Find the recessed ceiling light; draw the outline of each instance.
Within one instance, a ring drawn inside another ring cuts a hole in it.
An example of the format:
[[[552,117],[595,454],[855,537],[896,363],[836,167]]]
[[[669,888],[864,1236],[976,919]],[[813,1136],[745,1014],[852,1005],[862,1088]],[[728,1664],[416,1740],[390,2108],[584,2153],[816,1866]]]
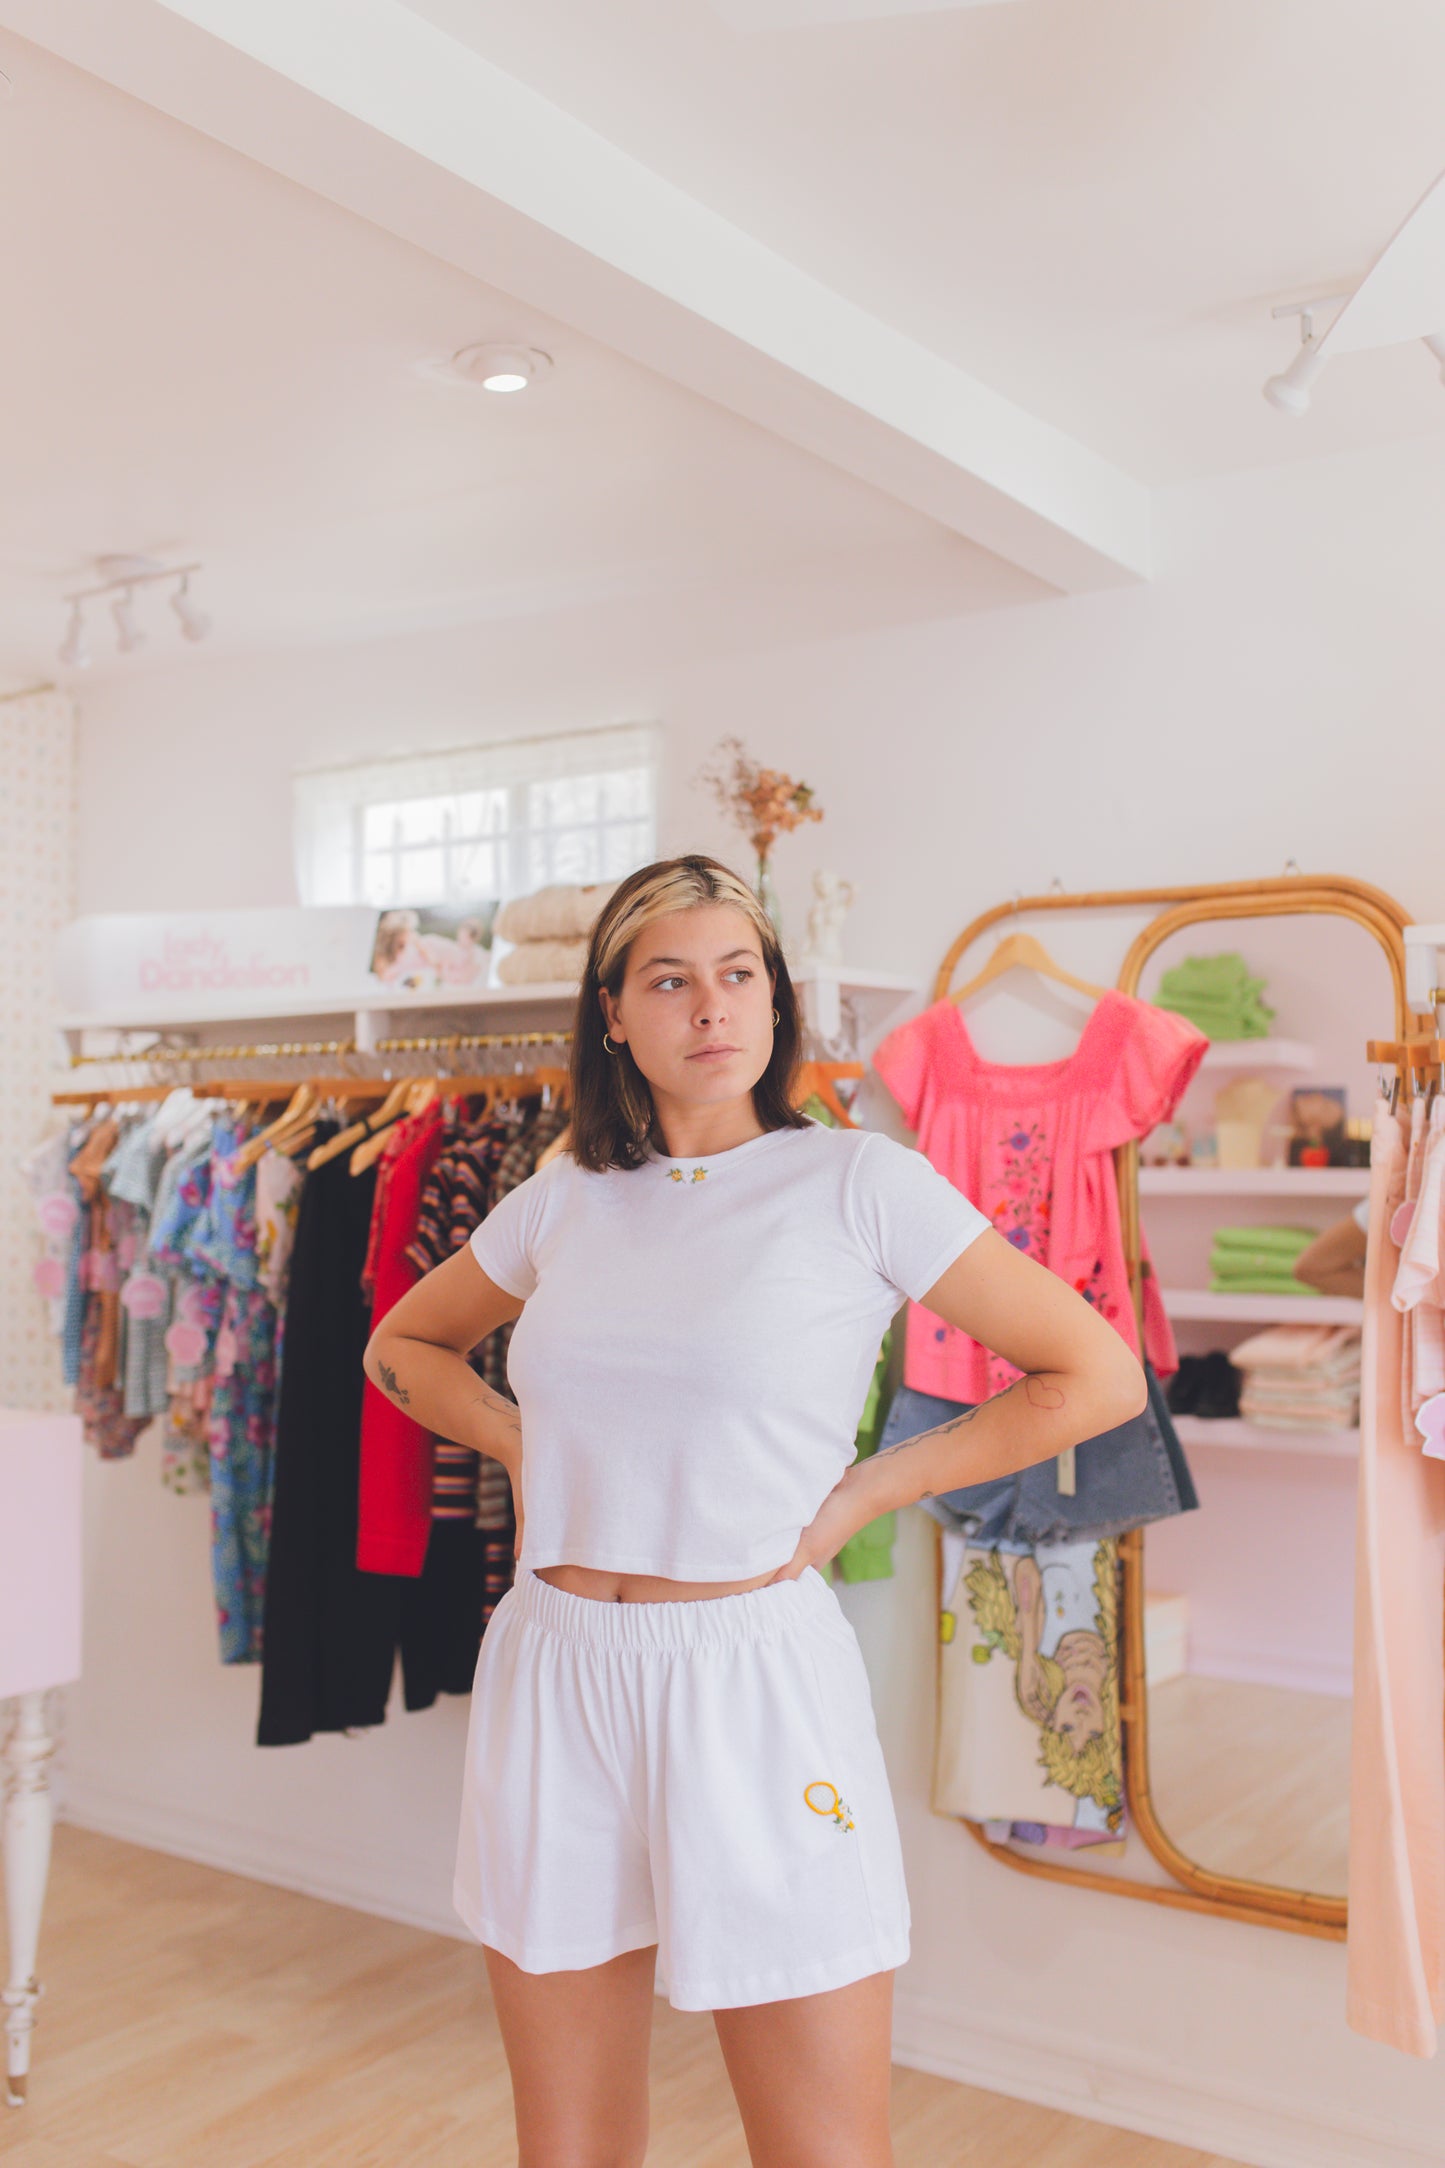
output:
[[[452,357],[451,368],[457,375],[494,393],[507,394],[523,391],[547,373],[552,365],[550,356],[537,348],[491,343],[483,343],[461,349]]]

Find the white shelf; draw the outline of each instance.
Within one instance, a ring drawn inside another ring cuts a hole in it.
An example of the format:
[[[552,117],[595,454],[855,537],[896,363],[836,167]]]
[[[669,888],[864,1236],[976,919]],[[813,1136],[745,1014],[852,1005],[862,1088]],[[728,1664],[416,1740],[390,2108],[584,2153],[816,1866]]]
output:
[[[1140,1167],[1139,1195],[1219,1197],[1239,1196],[1290,1197],[1319,1196],[1355,1198],[1369,1194],[1370,1168],[1312,1168],[1268,1167],[1237,1170],[1182,1166]]]
[[[219,1034],[222,1042],[247,1037],[246,1026],[270,1026],[269,1036],[291,1039],[352,1037],[363,1050],[382,1037],[414,1035],[405,1024],[394,1031],[392,1019],[445,1015],[447,1028],[465,1032],[470,1018],[481,1031],[513,1024],[522,1030],[569,1024],[578,994],[577,982],[551,982],[522,986],[493,984],[477,987],[404,989],[377,988],[299,996],[294,992],[259,998],[157,1002],[125,1012],[67,1013],[56,1021],[72,1055],[81,1056],[87,1034],[143,1034],[162,1031],[200,1043]],[[873,1030],[892,1009],[917,990],[914,982],[899,975],[845,970],[795,971],[793,977],[809,1027],[829,1038],[837,1035],[844,1000],[853,1008],[861,1038]]]
[[[1175,1415],[1172,1419],[1181,1443],[1188,1447],[1217,1447],[1234,1450],[1266,1451],[1318,1457],[1358,1458],[1360,1435],[1358,1427],[1305,1431],[1283,1430],[1238,1418],[1216,1420],[1186,1415]]]
[[[1316,1066],[1316,1051],[1308,1043],[1280,1038],[1257,1038],[1234,1041],[1211,1041],[1202,1058],[1201,1067],[1240,1069],[1265,1068],[1307,1072]]]
[[[1262,1325],[1280,1323],[1361,1325],[1364,1316],[1361,1298],[1323,1295],[1226,1294],[1202,1289],[1160,1289],[1164,1308],[1172,1321],[1210,1321]]]

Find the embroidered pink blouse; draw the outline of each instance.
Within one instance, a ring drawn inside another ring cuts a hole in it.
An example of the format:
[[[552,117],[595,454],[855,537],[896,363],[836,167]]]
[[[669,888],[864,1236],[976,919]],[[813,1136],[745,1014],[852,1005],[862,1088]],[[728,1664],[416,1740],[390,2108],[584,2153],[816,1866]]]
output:
[[[970,1198],[1015,1247],[1048,1266],[1103,1313],[1139,1353],[1126,1271],[1112,1150],[1172,1116],[1209,1043],[1185,1018],[1110,989],[1095,1005],[1070,1056],[1029,1066],[987,1062],[977,1053],[958,1004],[945,997],[890,1033],[872,1058],[930,1162]],[[914,1390],[975,1404],[1003,1389],[1020,1374],[1016,1368],[916,1304],[909,1305],[903,1377]],[[1157,1373],[1164,1377],[1179,1367],[1175,1342],[1144,1247],[1144,1350]]]

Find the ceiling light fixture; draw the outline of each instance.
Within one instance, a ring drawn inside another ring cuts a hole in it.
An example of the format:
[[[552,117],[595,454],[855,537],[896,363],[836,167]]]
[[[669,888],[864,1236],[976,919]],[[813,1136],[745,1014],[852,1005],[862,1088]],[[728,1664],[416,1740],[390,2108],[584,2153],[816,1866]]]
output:
[[[70,668],[83,668],[89,665],[91,657],[85,640],[83,614],[80,603],[77,599],[72,604],[70,616],[65,637],[58,651],[59,660]]]
[[[161,580],[179,582],[170,599],[186,639],[198,642],[211,630],[211,618],[190,598],[190,576],[202,569],[198,561],[169,567],[155,559],[131,554],[103,556],[95,561],[99,580],[85,589],[69,592],[63,599],[71,605],[65,636],[57,652],[59,661],[69,667],[84,668],[91,659],[86,643],[83,604],[108,598],[116,629],[116,650],[123,654],[136,651],[148,637],[136,618],[136,590]]]
[[[136,623],[134,613],[134,597],[132,589],[128,587],[112,604],[112,614],[117,630],[117,649],[123,653],[132,652],[145,642],[146,635]]]
[[[462,348],[452,356],[450,367],[455,374],[491,392],[504,395],[524,391],[545,376],[552,367],[551,356],[539,349],[518,345],[484,343]]]
[[[211,618],[191,600],[189,593],[189,573],[182,575],[178,588],[170,598],[170,605],[180,621],[183,636],[190,641],[198,641],[204,638],[211,628]]]
[[[1444,172],[1435,179],[1351,291],[1275,307],[1274,317],[1298,315],[1301,321],[1301,347],[1288,369],[1266,381],[1262,393],[1276,408],[1301,417],[1310,407],[1311,384],[1333,354],[1367,351],[1421,339],[1439,364],[1445,381],[1445,183]],[[1339,304],[1323,331],[1314,331],[1313,311],[1335,303]]]

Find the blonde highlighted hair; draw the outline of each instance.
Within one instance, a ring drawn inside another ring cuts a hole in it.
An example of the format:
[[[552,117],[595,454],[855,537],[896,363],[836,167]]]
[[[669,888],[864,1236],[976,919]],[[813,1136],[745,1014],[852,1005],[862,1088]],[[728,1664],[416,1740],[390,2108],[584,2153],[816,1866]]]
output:
[[[605,1023],[599,989],[619,995],[632,944],[644,925],[661,916],[709,904],[728,904],[744,914],[758,933],[765,967],[774,981],[773,1004],[778,1014],[771,1060],[753,1088],[754,1106],[764,1128],[802,1127],[806,1119],[792,1104],[791,1089],[801,1049],[801,1027],[797,999],[772,921],[751,889],[732,869],[702,854],[689,854],[640,868],[620,884],[593,925],[575,1019],[571,1066],[572,1098],[572,1153],[580,1165],[593,1171],[641,1166],[655,1126],[655,1110],[650,1087],[625,1043],[614,1056],[604,1046]]]

